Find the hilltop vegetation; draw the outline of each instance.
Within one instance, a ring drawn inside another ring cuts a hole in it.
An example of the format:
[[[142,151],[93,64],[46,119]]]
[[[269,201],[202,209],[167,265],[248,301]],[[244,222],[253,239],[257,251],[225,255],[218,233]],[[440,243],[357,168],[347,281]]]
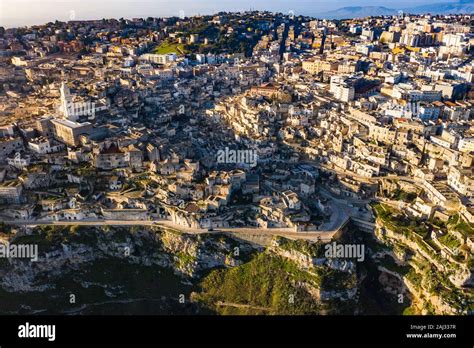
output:
[[[314,276],[302,271],[293,263],[278,256],[265,252],[259,254],[251,261],[241,266],[230,269],[221,269],[212,271],[201,283],[202,292],[194,296],[196,300],[222,314],[282,314],[286,315],[295,314],[320,314],[320,306],[315,298],[303,287],[298,285],[307,282],[312,282],[316,280]]]

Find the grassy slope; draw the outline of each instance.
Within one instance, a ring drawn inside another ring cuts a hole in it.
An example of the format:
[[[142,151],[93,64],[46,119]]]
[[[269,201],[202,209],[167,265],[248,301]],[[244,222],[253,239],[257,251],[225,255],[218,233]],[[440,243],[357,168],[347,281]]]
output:
[[[318,277],[301,270],[293,263],[268,252],[259,254],[249,262],[238,267],[227,269],[214,270],[201,282],[202,292],[196,296],[197,300],[222,314],[316,314],[320,312],[319,304],[305,289],[297,285],[303,283],[319,283]],[[246,307],[238,307],[230,305],[217,305],[221,302],[232,304],[239,304]],[[292,304],[291,295],[294,300]]]

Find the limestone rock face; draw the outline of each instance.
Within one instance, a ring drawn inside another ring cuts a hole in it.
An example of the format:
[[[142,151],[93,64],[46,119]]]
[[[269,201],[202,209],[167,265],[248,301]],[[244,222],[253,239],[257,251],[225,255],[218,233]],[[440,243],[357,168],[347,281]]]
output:
[[[394,294],[406,293],[411,298],[414,305],[422,314],[426,314],[426,308],[430,308],[434,314],[467,314],[466,310],[469,299],[459,289],[472,283],[472,272],[466,263],[456,262],[451,258],[443,257],[442,253],[438,253],[423,240],[414,234],[403,233],[385,225],[381,220],[377,220],[375,235],[379,242],[389,246],[392,251],[372,253],[372,258],[381,260],[387,257],[391,258],[396,266],[402,269],[408,268],[412,270],[411,278],[402,272],[379,265],[378,268],[382,273],[378,280],[387,292]],[[437,274],[443,275],[444,279],[443,287],[450,289],[442,293],[434,290],[439,282],[430,278],[427,267],[436,270]],[[425,268],[421,268],[419,264],[423,264]]]
[[[39,250],[38,260],[34,262],[24,259],[7,259],[8,266],[0,268],[0,286],[6,290],[12,292],[46,291],[51,285],[41,284],[38,279],[45,276],[52,278],[60,275],[66,269],[77,269],[96,260],[111,257],[126,260],[130,263],[148,266],[157,266],[172,269],[174,273],[185,277],[195,278],[203,271],[218,267],[232,267],[240,265],[242,262],[239,258],[233,257],[235,250],[226,238],[210,238],[206,236],[184,234],[165,231],[159,232],[149,228],[145,228],[135,233],[123,235],[123,231],[104,232],[98,228],[91,227],[92,231],[86,232],[94,234],[95,239],[84,241],[80,238],[76,241],[54,245],[46,251]],[[247,252],[253,248],[249,243],[239,243],[239,253]],[[15,241],[15,235],[11,241]]]
[[[295,263],[299,268],[312,274],[316,277],[320,277],[320,271],[328,269],[346,273],[346,277],[353,280],[349,287],[344,286],[339,289],[330,290],[322,289],[321,288],[320,284],[310,284],[308,283],[302,284],[306,289],[310,293],[317,299],[323,301],[335,299],[348,300],[355,299],[357,292],[359,283],[356,278],[355,271],[356,267],[353,261],[349,261],[329,258],[319,258],[304,251],[284,247],[276,238],[273,242],[270,248],[272,252]]]

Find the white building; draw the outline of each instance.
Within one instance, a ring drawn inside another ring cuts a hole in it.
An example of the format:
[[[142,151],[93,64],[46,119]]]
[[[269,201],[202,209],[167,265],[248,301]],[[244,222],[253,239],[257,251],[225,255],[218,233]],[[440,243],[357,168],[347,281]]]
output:
[[[70,106],[72,103],[72,99],[69,88],[65,82],[62,82],[60,89],[61,107],[61,111],[65,119],[69,119],[73,121],[77,121],[77,118],[74,118],[74,116],[70,115]],[[73,118],[71,119],[72,116]]]
[[[145,62],[158,64],[165,65],[170,63],[176,61],[177,57],[178,56],[174,53],[169,53],[171,54],[144,54],[140,56],[140,60]]]
[[[331,76],[330,87],[330,92],[333,93],[334,97],[339,100],[344,102],[348,102],[354,99],[355,95],[355,91],[354,87],[346,82],[344,76]]]
[[[471,168],[467,169],[461,169],[451,166],[449,170],[449,174],[447,178],[448,185],[460,194],[465,196],[468,198],[474,198],[474,173]]]
[[[459,141],[458,146],[458,150],[462,152],[471,153],[469,152],[474,152],[474,137],[470,137],[468,138],[464,138]]]
[[[20,153],[18,151],[13,158],[8,158],[7,160],[8,164],[19,169],[23,169],[29,166],[30,162],[31,161],[29,156],[22,157]]]
[[[53,141],[53,140],[44,137],[40,137],[38,138],[32,139],[32,140],[28,142],[28,147],[30,150],[39,154],[45,154],[58,152],[64,149],[65,147],[64,145]]]

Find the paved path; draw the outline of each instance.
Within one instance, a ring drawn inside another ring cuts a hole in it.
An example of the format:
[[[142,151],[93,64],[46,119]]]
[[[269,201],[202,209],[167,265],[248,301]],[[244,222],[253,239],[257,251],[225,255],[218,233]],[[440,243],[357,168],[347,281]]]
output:
[[[246,304],[233,303],[227,302],[218,301],[216,304],[218,306],[226,306],[238,308],[252,309],[256,310],[265,311],[267,312],[270,311],[270,308],[263,307],[250,305]]]
[[[74,226],[72,225],[87,226],[159,226],[172,228],[180,231],[186,233],[200,234],[205,233],[216,233],[245,234],[258,235],[281,236],[293,239],[297,239],[316,240],[320,239],[324,242],[329,242],[338,231],[328,231],[296,232],[291,228],[270,228],[268,229],[248,227],[242,228],[217,228],[212,231],[205,229],[189,228],[174,224],[173,222],[168,220],[142,221],[130,220],[126,221],[118,220],[90,220],[70,221],[18,220],[14,220],[6,221],[2,221],[7,224],[14,225],[34,226],[43,225]]]

